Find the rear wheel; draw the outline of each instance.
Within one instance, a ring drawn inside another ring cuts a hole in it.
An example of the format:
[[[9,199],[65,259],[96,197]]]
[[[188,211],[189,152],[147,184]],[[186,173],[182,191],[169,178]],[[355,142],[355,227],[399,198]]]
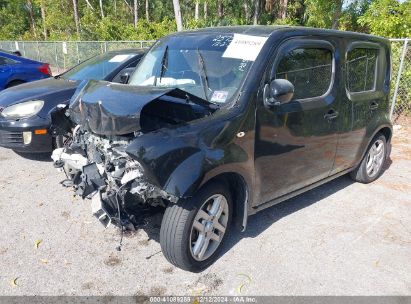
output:
[[[7,84],[6,88],[8,88],[16,86],[21,84],[24,83],[23,81],[19,80],[14,80]]]
[[[163,253],[167,260],[176,266],[188,271],[200,271],[206,268],[216,260],[229,231],[232,215],[232,205],[231,196],[224,184],[220,183],[212,182],[201,189],[195,196],[190,199],[179,202],[168,207],[164,215],[161,227],[160,238],[160,242]]]
[[[360,164],[350,175],[352,179],[358,182],[365,183],[369,183],[377,179],[382,173],[387,151],[386,144],[386,140],[385,136],[381,134],[377,134],[377,135],[372,141],[363,159]]]

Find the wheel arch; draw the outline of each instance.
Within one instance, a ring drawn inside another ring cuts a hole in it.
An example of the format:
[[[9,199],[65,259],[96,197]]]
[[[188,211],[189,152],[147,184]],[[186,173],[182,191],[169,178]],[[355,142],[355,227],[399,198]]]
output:
[[[249,197],[250,189],[244,177],[240,174],[236,172],[226,172],[215,176],[211,178],[205,183],[201,186],[203,187],[208,184],[216,181],[225,183],[229,190],[232,196],[233,204],[233,220],[235,225],[239,230],[243,231],[246,229],[248,214]]]
[[[385,136],[387,142],[390,142],[392,137],[392,132],[393,134],[392,128],[391,128],[387,126],[380,128],[376,133],[375,131],[374,138],[376,134],[381,133]]]
[[[9,88],[14,86],[11,84],[16,83],[16,85],[25,83],[26,81],[19,79],[11,79],[13,80],[9,80],[6,85],[5,88]]]
[[[371,143],[377,134],[382,134],[385,136],[388,147],[390,152],[390,144],[393,132],[392,127],[390,124],[383,124],[385,125],[381,125],[377,128],[374,131],[367,141],[364,143],[366,143],[363,147],[362,151],[360,155],[361,156],[354,166],[355,167],[361,162],[367,152],[368,149]],[[390,153],[387,153],[387,157],[388,157]]]

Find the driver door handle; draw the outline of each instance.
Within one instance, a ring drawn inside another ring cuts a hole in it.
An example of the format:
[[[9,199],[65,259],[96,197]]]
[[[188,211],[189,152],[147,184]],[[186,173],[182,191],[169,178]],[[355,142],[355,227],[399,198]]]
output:
[[[333,109],[331,109],[324,115],[324,119],[326,119],[330,121],[336,118],[337,118],[339,113]]]

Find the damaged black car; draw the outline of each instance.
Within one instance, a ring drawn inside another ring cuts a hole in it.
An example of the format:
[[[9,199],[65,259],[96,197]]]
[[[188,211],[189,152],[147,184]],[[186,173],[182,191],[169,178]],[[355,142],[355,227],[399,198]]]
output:
[[[388,113],[390,71],[390,48],[387,39],[353,33],[294,27],[243,26],[214,28],[174,34],[159,40],[144,57],[126,85],[100,81],[90,81],[75,93],[67,113],[60,118],[70,118],[70,123],[65,124],[73,135],[65,147],[55,150],[52,156],[55,166],[65,172],[67,178],[63,184],[74,188],[78,196],[91,200],[92,213],[106,226],[113,224],[125,229],[138,227],[136,206],[165,207],[160,236],[161,248],[166,258],[174,265],[190,271],[201,271],[217,260],[231,227],[245,230],[248,216],[349,172],[354,180],[365,183],[372,182],[382,173],[384,160],[389,156],[392,129]]]

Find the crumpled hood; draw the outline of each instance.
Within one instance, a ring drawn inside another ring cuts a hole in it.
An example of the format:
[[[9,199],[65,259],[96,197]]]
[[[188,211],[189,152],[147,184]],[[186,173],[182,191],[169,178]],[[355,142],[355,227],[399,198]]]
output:
[[[77,86],[80,82],[60,78],[56,79],[52,77],[45,79],[36,81],[23,84],[4,90],[0,92],[0,107],[6,107],[18,103],[30,100],[40,99],[44,100],[48,96],[57,93],[67,91],[74,91]]]
[[[132,133],[141,129],[140,118],[142,109],[149,103],[165,95],[171,99],[185,100],[185,96],[190,96],[190,98],[198,102],[198,98],[178,89],[170,88],[159,88],[111,83],[106,81],[89,81],[84,87],[73,96],[70,105],[70,117],[76,124],[80,124],[86,129],[98,135],[122,135]]]

